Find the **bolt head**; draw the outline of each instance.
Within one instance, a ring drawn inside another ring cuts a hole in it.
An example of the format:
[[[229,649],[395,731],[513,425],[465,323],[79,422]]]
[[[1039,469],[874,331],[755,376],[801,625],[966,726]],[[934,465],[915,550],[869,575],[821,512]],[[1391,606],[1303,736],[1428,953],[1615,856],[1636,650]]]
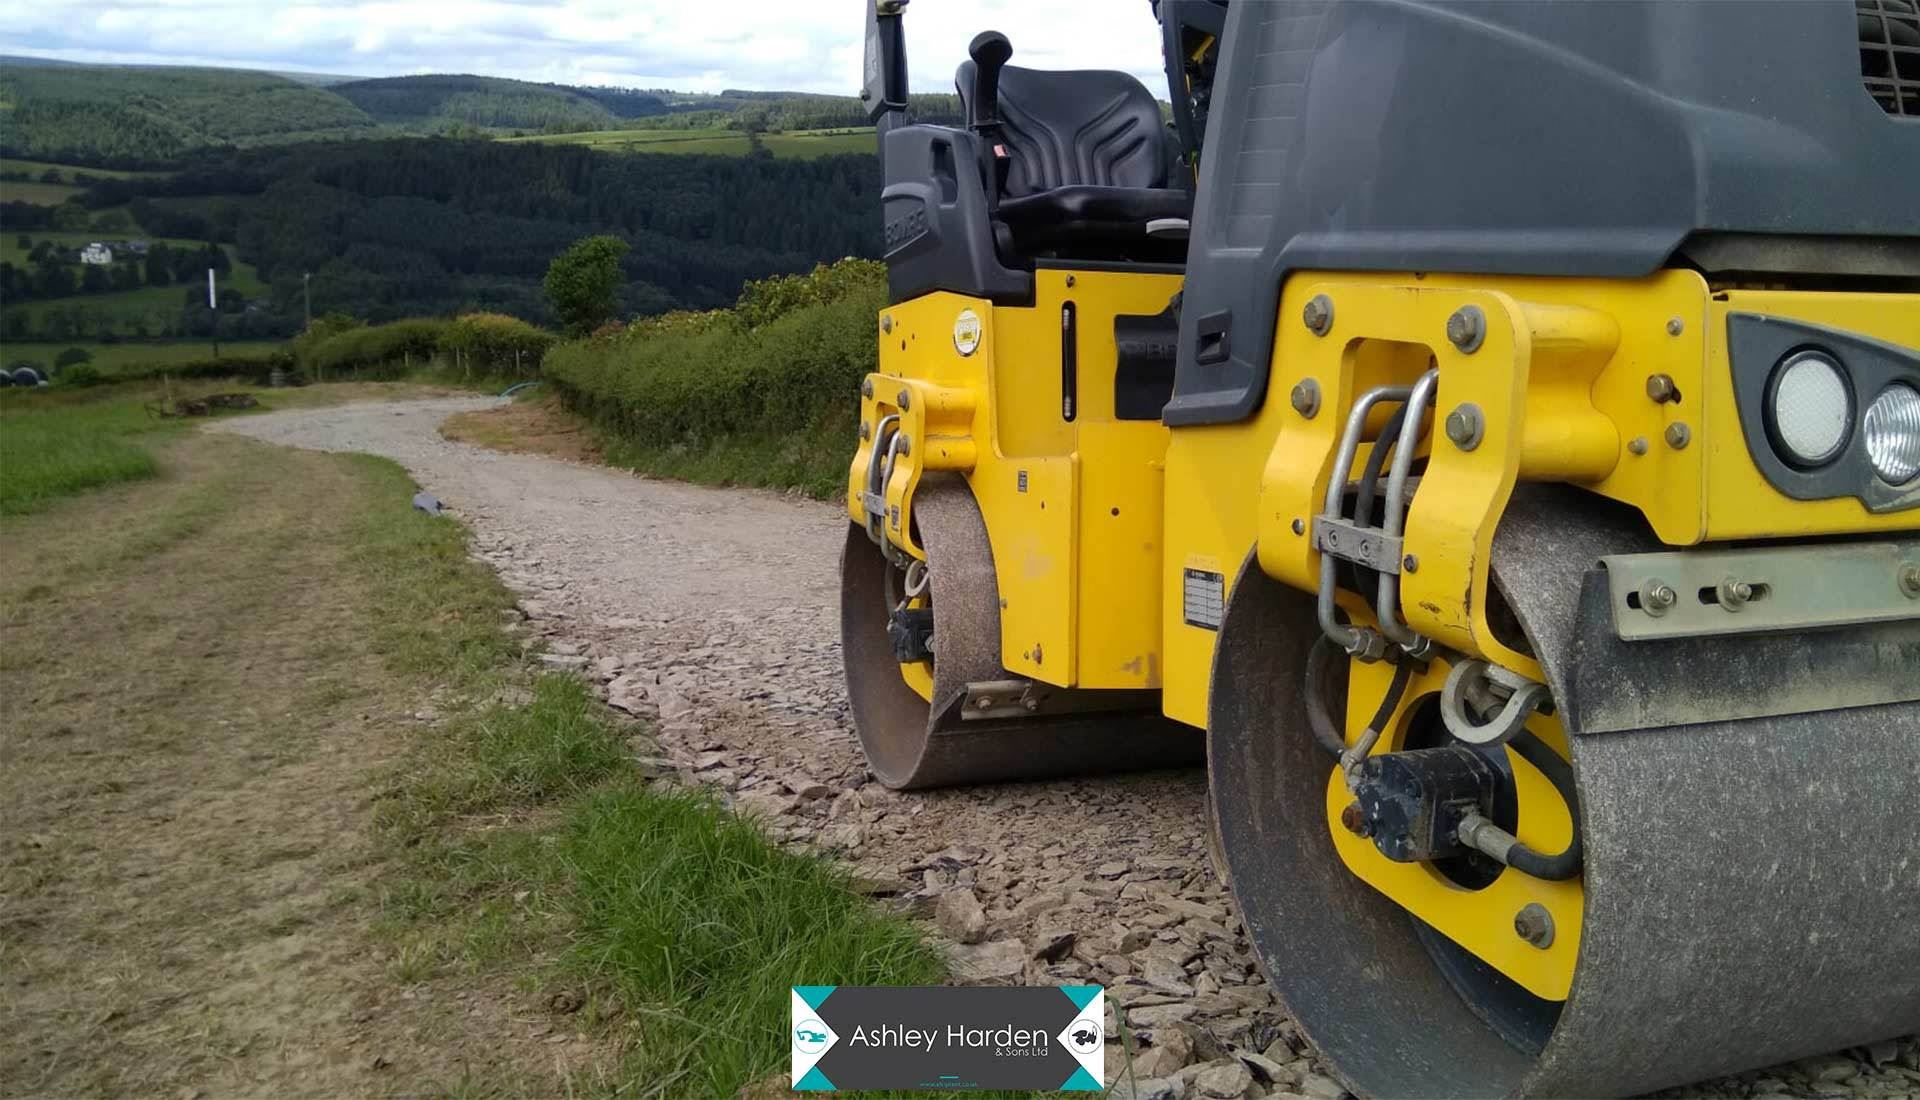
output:
[[[1402,566],[1404,572],[1409,573],[1414,573],[1418,572],[1419,566],[1419,560],[1416,555],[1408,554],[1403,557]]]
[[[1360,803],[1356,800],[1344,807],[1341,814],[1342,825],[1355,835],[1363,837],[1369,835],[1370,829]]]
[[[1667,332],[1670,336],[1677,336],[1681,335],[1685,328],[1684,323],[1680,318],[1675,317],[1668,320],[1665,327]]]
[[[1291,530],[1296,536],[1305,534],[1306,525],[1303,519],[1296,518],[1291,521]]]
[[[874,388],[871,379],[862,381],[861,390],[862,398],[871,399],[874,394]]]
[[[1920,563],[1903,563],[1898,572],[1898,581],[1901,591],[1909,598],[1920,599]]]
[[[1315,336],[1325,336],[1330,330],[1333,318],[1333,306],[1329,297],[1323,294],[1315,296],[1306,303],[1302,312],[1303,323]]]
[[[890,314],[882,316],[881,326],[883,333],[891,333],[893,326],[893,322]]]
[[[1297,383],[1292,389],[1290,399],[1292,408],[1305,419],[1313,419],[1317,414],[1320,404],[1320,391],[1316,380],[1309,378]]]
[[[1672,607],[1677,601],[1677,593],[1672,587],[1662,582],[1655,581],[1648,589],[1645,595],[1645,603],[1649,606],[1664,610]]]
[[[864,441],[871,437],[871,424],[863,420],[859,426],[859,438]]]
[[[906,411],[910,409],[910,390],[902,388],[896,396],[896,404],[899,409]]]
[[[1668,426],[1664,434],[1666,442],[1675,450],[1685,449],[1689,444],[1691,436],[1690,429],[1686,423],[1677,421]]]
[[[1636,437],[1628,443],[1627,448],[1629,452],[1637,456],[1647,454],[1649,447],[1648,442],[1645,437]]]
[[[1076,279],[1074,275],[1068,274],[1065,279],[1065,285],[1069,288],[1076,286]]]
[[[1471,354],[1481,346],[1485,336],[1486,322],[1484,314],[1479,307],[1469,305],[1456,310],[1449,318],[1446,324],[1446,331],[1449,341],[1460,351]]]
[[[1550,913],[1538,903],[1529,903],[1518,912],[1514,919],[1515,932],[1525,941],[1538,948],[1544,949],[1552,945],[1554,937],[1554,924]]]
[[[1445,432],[1450,441],[1463,451],[1473,451],[1482,440],[1484,424],[1482,414],[1476,405],[1464,403],[1449,413],[1445,421]]]
[[[1656,403],[1664,403],[1675,401],[1678,395],[1677,387],[1670,375],[1658,373],[1649,376],[1646,381],[1646,392],[1650,400]]]

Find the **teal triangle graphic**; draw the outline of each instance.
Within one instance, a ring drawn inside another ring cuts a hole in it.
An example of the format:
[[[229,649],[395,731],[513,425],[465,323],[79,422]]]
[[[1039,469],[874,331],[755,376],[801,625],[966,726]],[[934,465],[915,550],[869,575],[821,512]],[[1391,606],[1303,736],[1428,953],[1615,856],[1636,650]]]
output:
[[[817,1067],[811,1068],[792,1088],[796,1091],[833,1091],[835,1087],[821,1072]],[[823,987],[830,991],[832,987]]]
[[[1095,1000],[1103,991],[1103,987],[1091,985],[1083,986],[1063,986],[1059,987],[1066,996],[1073,1001],[1077,1009],[1083,1010]]]
[[[819,1011],[821,1004],[837,987],[833,986],[793,986],[793,990],[799,996],[815,1011]]]
[[[1104,1087],[1082,1066],[1060,1087],[1062,1091],[1101,1091]]]

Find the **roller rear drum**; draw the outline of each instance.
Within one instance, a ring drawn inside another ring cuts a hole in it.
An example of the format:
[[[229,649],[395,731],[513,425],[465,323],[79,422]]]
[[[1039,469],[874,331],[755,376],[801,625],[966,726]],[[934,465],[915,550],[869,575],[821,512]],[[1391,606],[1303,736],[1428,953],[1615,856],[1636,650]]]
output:
[[[1122,709],[1102,709],[1101,699],[1078,699],[1075,711],[1014,718],[964,718],[969,694],[978,702],[980,684],[1008,682],[1009,674],[1001,667],[997,583],[983,519],[963,479],[951,476],[928,476],[917,491],[914,514],[921,542],[926,548],[934,633],[930,702],[908,684],[906,674],[927,678],[924,669],[904,674],[888,631],[889,615],[903,578],[862,528],[849,525],[842,561],[841,629],[844,664],[855,729],[874,775],[889,788],[910,789],[1198,764],[1205,754],[1202,734],[1162,718],[1150,697],[1124,696]]]

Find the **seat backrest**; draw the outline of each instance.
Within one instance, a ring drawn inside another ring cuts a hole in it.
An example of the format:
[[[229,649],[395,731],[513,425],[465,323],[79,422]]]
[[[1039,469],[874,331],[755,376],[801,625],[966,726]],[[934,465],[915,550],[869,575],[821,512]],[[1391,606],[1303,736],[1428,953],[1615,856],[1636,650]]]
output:
[[[1016,197],[1076,184],[1136,188],[1165,188],[1169,161],[1163,117],[1158,104],[1146,87],[1128,73],[1102,70],[1050,71],[1005,66],[1000,72],[998,102],[1009,159],[1005,196]],[[969,108],[975,66],[971,60],[962,63],[955,78],[964,107]]]

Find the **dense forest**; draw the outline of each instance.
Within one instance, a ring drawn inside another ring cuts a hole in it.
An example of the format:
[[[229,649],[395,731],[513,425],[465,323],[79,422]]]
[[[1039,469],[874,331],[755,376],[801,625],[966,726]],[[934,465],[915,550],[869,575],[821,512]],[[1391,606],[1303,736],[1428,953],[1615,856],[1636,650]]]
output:
[[[619,96],[564,87],[469,75],[429,75],[350,81],[330,88],[376,121],[393,124],[424,123],[438,121],[484,127],[562,131],[599,129],[616,126],[622,117],[603,98],[637,114],[665,112],[665,104],[656,96],[635,91]],[[650,103],[652,111],[641,109]]]
[[[375,124],[362,110],[332,92],[261,72],[193,68],[72,65],[46,66],[10,62],[0,67],[0,101],[13,105],[0,132],[0,147],[9,155],[110,167],[157,167],[190,150],[218,144],[243,143],[364,130]]]
[[[231,243],[271,288],[267,307],[283,317],[299,315],[303,274],[310,273],[315,311],[342,311],[371,321],[484,309],[548,323],[538,284],[550,259],[575,239],[593,233],[616,233],[632,246],[621,264],[629,280],[621,304],[627,314],[725,305],[745,280],[808,269],[821,260],[877,255],[877,163],[871,156],[845,155],[803,160],[764,156],[615,156],[572,146],[443,139],[395,139],[282,146],[201,154],[173,175],[96,181],[80,202],[91,209],[126,208],[154,235]]]

